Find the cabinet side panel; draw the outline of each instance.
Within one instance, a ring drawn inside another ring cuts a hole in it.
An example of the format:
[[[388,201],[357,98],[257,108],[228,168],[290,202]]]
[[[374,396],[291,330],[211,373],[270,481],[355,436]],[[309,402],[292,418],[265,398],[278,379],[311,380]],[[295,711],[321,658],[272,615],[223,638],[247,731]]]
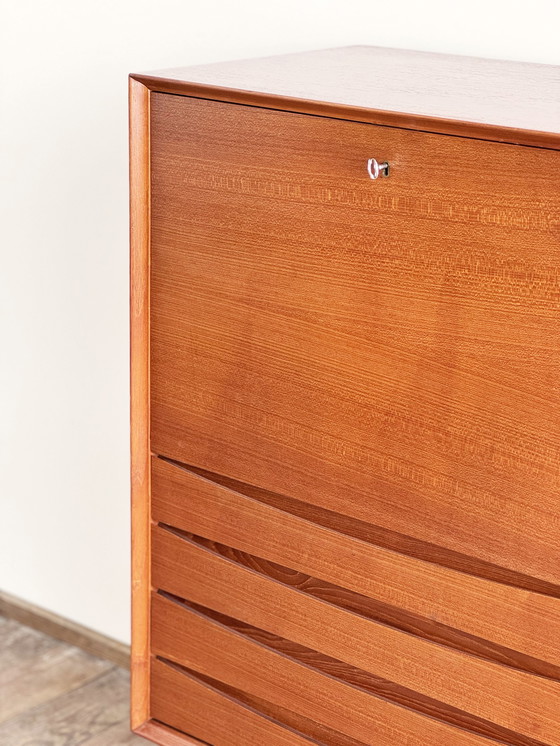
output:
[[[150,204],[149,181],[149,91],[143,84],[131,79],[129,87],[130,124],[130,300],[131,348],[131,485],[132,511],[132,621],[131,680],[131,726],[136,729],[149,718],[149,593],[150,589],[149,562],[149,523],[150,519],[149,498],[149,304],[149,223]]]

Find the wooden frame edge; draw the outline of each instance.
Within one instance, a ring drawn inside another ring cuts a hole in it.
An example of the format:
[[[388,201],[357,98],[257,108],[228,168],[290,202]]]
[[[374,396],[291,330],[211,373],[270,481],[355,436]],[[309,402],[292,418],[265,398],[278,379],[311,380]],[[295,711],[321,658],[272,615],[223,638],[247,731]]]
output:
[[[122,668],[128,668],[130,661],[130,649],[127,645],[59,615],[10,594],[0,591],[0,615],[18,622],[61,641],[79,648],[92,655],[110,662]]]
[[[154,76],[147,74],[134,74],[129,77],[152,91],[271,109],[360,122],[381,126],[387,126],[436,134],[470,138],[508,144],[555,150],[560,150],[560,133],[526,130],[489,124],[455,120],[410,113],[366,108],[305,99],[300,99],[254,91],[222,87]]]
[[[131,519],[132,541],[131,572],[132,597],[131,652],[131,728],[136,729],[149,719],[150,658],[150,464],[149,433],[149,275],[150,253],[150,166],[149,162],[150,110],[150,90],[139,81],[129,78],[130,196],[130,377]]]
[[[149,719],[134,729],[135,733],[162,746],[183,746],[191,744],[193,746],[207,746],[204,742],[198,740],[192,737],[170,728],[157,721]]]

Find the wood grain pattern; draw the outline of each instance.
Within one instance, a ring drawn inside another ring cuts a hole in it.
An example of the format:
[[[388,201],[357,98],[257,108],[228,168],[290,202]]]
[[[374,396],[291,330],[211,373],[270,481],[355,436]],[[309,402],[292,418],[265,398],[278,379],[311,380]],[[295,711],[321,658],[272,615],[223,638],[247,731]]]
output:
[[[152,447],[155,452],[469,555],[553,583],[559,583],[558,529],[560,357],[558,267],[560,209],[555,188],[560,154],[465,140],[152,94],[152,428]],[[392,177],[372,183],[365,173],[365,159],[373,150],[394,164]]]
[[[503,665],[556,680],[560,680],[560,670],[558,666],[551,665],[508,648],[491,644],[482,639],[463,634],[452,628],[442,625],[434,624],[431,620],[405,611],[400,608],[380,602],[362,594],[349,590],[342,586],[333,584],[285,566],[204,538],[160,524],[165,529],[185,539],[233,561],[277,580],[306,594],[323,600],[366,618],[445,646]]]
[[[500,652],[483,643],[489,641],[510,649],[500,656],[501,661],[524,666],[515,651],[552,663],[553,667],[539,667],[534,660],[526,662],[526,668],[547,675],[557,675],[560,662],[560,599],[488,581],[414,559],[330,530],[229,489],[184,469],[153,458],[152,473],[152,512],[154,520],[165,523],[314,576],[390,605],[396,610],[407,610],[426,619],[411,621],[418,633],[497,659]],[[476,648],[466,636],[453,636],[448,628],[463,630],[483,640]],[[404,615],[397,613],[395,621],[402,624]],[[390,619],[386,611],[384,620]]]
[[[318,743],[327,746],[465,745],[557,746],[560,721],[560,578],[558,490],[560,483],[560,303],[558,174],[560,163],[560,68],[355,46],[130,77],[131,193],[131,416],[133,556],[132,724],[136,732],[160,744],[254,745]],[[368,157],[390,162],[390,178],[371,181],[365,168]],[[121,721],[104,728],[117,743],[128,743]],[[78,739],[96,744],[104,737],[94,729]],[[63,744],[63,729],[55,726],[53,744]]]
[[[198,673],[200,672],[189,672],[214,685],[214,687],[269,718],[288,726],[297,732],[323,745],[336,744],[336,746],[364,746],[364,744],[337,731],[331,729],[295,712],[288,710],[261,698]],[[171,664],[176,666],[181,670],[190,671],[177,664]]]
[[[150,552],[149,543],[150,509],[149,376],[149,274],[150,252],[149,244],[150,224],[149,169],[149,90],[140,83],[131,79],[129,85],[130,171],[130,291],[131,357],[131,458],[132,546],[131,569],[132,591],[131,699],[131,722],[134,729],[149,718],[149,632]]]
[[[291,728],[298,733],[309,738],[312,742],[316,742],[326,746],[332,744],[339,746],[364,746],[364,744],[307,718],[299,714],[281,707],[268,701],[210,677],[169,660],[160,659],[176,669],[196,678],[220,692],[260,713],[266,717]]]
[[[378,525],[359,520],[347,515],[328,510],[283,494],[275,493],[235,479],[161,456],[157,456],[161,460],[197,475],[214,483],[247,496],[272,507],[341,534],[426,562],[495,582],[555,598],[560,598],[560,586],[555,584],[484,561],[469,555],[453,551],[439,545],[423,541],[402,533],[389,530]]]
[[[233,629],[157,595],[153,602],[154,628],[153,653],[172,660],[257,697],[265,698],[288,711],[295,712],[365,744],[384,746],[411,742],[418,745],[433,746],[488,744],[488,738],[493,736],[512,744],[537,744],[532,740],[517,740],[514,734],[498,729],[490,723],[481,722],[460,712],[447,711],[444,716],[455,725],[462,725],[461,729],[438,721],[442,708],[426,702],[421,703],[411,695],[403,708],[395,704],[395,687],[378,685],[377,690],[384,698],[370,695],[366,684],[368,675],[360,671],[348,686],[345,679],[346,667],[338,661],[331,661],[331,667],[318,668],[317,659],[322,657],[309,650],[297,660],[288,641],[276,645],[280,656],[261,641],[269,637],[261,632],[260,643],[248,639],[246,628],[237,626]],[[336,734],[328,743],[338,746],[343,738]],[[427,717],[414,712],[422,704]],[[479,729],[481,736],[462,728]]]
[[[392,681],[407,688],[552,746],[556,742],[559,725],[560,701],[560,684],[443,647],[375,622],[299,591],[261,570],[257,564],[251,569],[156,526],[153,533],[152,575],[154,586],[198,604],[220,612]]]
[[[196,678],[188,675],[160,661],[155,661],[152,666],[152,712],[154,717],[215,746],[291,746],[307,746],[318,741],[307,738],[287,727],[281,725],[245,706]],[[189,708],[185,709],[179,702],[189,702]]]
[[[157,594],[216,622],[227,629],[234,630],[244,637],[313,669],[373,695],[447,723],[476,734],[515,746],[536,746],[539,742],[467,713],[403,687],[373,674],[335,659],[223,614],[159,591]]]
[[[173,69],[135,76],[153,90],[217,100],[428,131],[555,148],[560,148],[560,67],[366,46],[356,46]]]

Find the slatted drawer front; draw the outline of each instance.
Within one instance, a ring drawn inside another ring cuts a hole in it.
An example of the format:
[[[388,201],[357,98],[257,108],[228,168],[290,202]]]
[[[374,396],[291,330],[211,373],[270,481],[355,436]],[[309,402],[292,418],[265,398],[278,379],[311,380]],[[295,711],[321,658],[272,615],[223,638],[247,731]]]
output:
[[[153,516],[152,577],[155,589],[152,614],[152,651],[169,670],[166,675],[192,687],[195,680],[207,696],[232,698],[244,714],[247,708],[318,742],[380,744],[477,744],[495,740],[513,744],[556,744],[560,718],[560,601],[553,597],[473,576],[397,553],[294,514],[292,505],[281,506],[274,496],[261,494],[259,498],[157,458],[152,465]],[[171,725],[188,722],[190,707],[158,689],[153,687],[154,718],[176,706]]]
[[[150,279],[151,441],[151,718],[214,746],[301,744],[396,746],[560,746],[560,564],[558,555],[559,419],[560,209],[556,193],[559,153],[159,94],[151,94],[151,275]],[[365,167],[369,156],[391,163],[390,178],[370,181]]]

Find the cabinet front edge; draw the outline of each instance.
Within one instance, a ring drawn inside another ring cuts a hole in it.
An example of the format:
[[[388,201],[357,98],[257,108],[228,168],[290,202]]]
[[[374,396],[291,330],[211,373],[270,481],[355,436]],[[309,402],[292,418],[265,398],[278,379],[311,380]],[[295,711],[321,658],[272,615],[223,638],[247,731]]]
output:
[[[140,82],[130,79],[129,92],[130,159],[130,426],[131,480],[131,524],[132,541],[131,564],[132,605],[131,654],[131,727],[135,728],[146,721],[149,715],[150,620],[149,615],[150,591],[150,500],[149,401],[149,269],[150,201],[149,112],[150,90]]]
[[[151,91],[277,110],[354,121],[371,124],[452,136],[555,150],[560,150],[560,133],[520,129],[491,124],[439,118],[397,111],[364,108],[322,101],[296,98],[255,91],[222,87],[139,74],[131,74],[130,78],[140,83]]]

